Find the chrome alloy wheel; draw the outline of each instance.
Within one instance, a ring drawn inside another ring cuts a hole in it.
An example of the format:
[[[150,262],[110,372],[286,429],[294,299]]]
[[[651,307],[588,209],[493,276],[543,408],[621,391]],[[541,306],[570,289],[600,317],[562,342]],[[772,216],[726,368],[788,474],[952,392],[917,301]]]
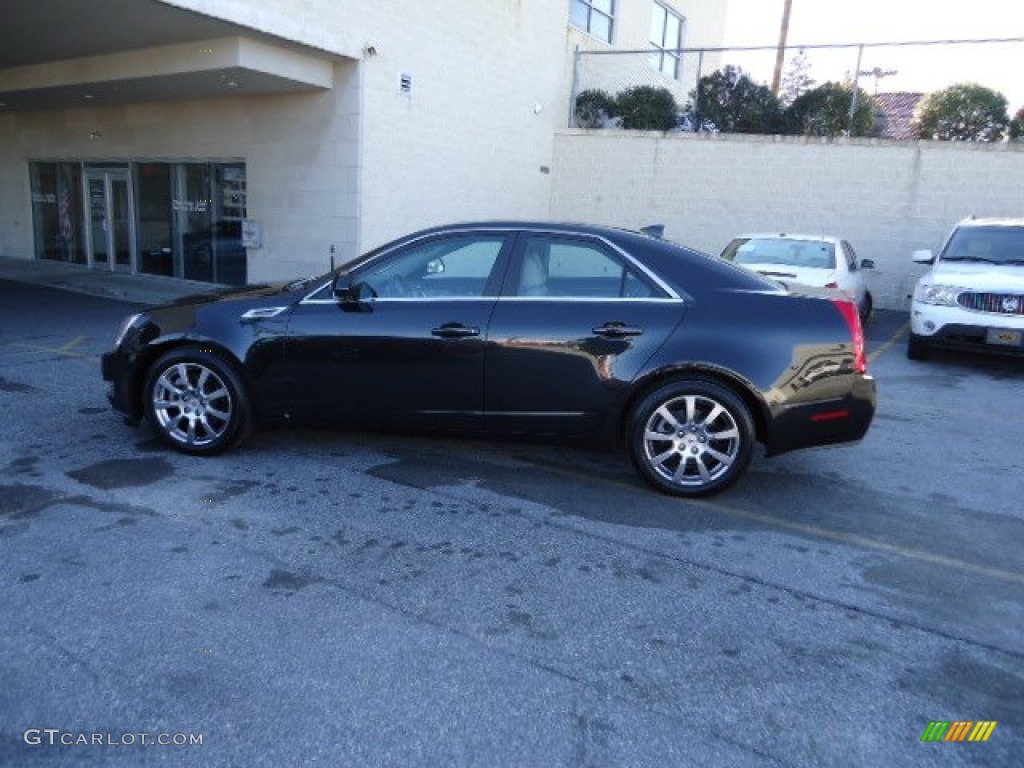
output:
[[[191,447],[201,447],[210,445],[222,437],[231,425],[234,404],[228,387],[219,375],[208,367],[198,362],[179,362],[166,368],[154,381],[151,392],[151,403],[153,414],[161,429],[172,441]]]
[[[728,408],[716,400],[705,395],[687,394],[667,400],[652,412],[644,425],[643,436],[643,455],[651,470],[674,486],[691,489],[697,489],[713,483],[729,473],[744,447],[740,429],[735,418]]]

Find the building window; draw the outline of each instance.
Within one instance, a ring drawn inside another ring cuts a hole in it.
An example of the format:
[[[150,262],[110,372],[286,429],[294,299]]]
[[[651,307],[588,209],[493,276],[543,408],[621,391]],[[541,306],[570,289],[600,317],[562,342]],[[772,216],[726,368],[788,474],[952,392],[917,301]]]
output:
[[[612,38],[614,10],[614,0],[571,0],[571,20],[573,25],[606,42],[611,42]]]
[[[75,163],[30,162],[30,171],[33,220],[36,258],[57,260],[83,264],[87,261],[82,229],[82,195],[81,166]]]
[[[243,162],[153,162],[89,164],[78,162],[29,162],[36,257],[86,264],[95,268],[168,276],[235,285],[247,283],[247,252],[242,243],[241,230],[247,207],[246,170]]]
[[[680,55],[679,50],[682,46],[683,18],[668,8],[658,3],[654,3],[650,39],[650,44],[654,50],[650,54],[650,61],[653,68],[674,79],[680,79]]]

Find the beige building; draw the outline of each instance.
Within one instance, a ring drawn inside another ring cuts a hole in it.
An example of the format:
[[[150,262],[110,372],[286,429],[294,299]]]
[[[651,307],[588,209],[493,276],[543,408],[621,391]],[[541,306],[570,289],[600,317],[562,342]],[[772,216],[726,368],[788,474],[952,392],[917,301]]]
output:
[[[551,170],[555,130],[565,127],[581,50],[644,50],[648,75],[681,93],[693,88],[694,70],[674,63],[673,48],[720,45],[727,3],[717,0],[113,0],[35,0],[8,4],[0,30],[0,256],[69,260],[100,269],[150,273],[230,283],[252,282],[314,273],[412,229],[461,219],[547,217],[551,210]]]

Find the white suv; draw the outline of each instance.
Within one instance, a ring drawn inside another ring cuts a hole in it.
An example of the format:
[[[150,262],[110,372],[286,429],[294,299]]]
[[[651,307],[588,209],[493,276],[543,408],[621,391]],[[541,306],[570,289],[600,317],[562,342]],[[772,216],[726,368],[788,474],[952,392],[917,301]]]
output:
[[[914,262],[933,265],[931,269],[920,278],[914,291],[907,354],[913,360],[926,360],[932,347],[941,346],[966,350],[979,350],[1024,354],[1024,219],[967,219],[957,224],[937,256],[929,250],[916,251],[913,255]]]

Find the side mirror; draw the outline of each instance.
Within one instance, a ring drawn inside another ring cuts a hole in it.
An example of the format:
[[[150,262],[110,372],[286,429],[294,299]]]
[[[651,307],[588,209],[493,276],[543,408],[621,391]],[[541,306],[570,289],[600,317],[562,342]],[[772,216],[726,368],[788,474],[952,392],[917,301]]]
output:
[[[933,252],[929,249],[925,249],[921,250],[913,251],[912,258],[913,262],[923,264],[933,264],[935,259]]]
[[[333,278],[332,285],[332,292],[335,298],[342,301],[350,301],[354,300],[353,291],[353,283],[350,275],[346,272],[340,272]]]
[[[874,260],[870,259],[861,259],[859,267],[863,269],[875,269],[875,264]]]
[[[442,274],[445,270],[445,262],[440,258],[429,260],[426,266],[426,274],[429,275]]]

